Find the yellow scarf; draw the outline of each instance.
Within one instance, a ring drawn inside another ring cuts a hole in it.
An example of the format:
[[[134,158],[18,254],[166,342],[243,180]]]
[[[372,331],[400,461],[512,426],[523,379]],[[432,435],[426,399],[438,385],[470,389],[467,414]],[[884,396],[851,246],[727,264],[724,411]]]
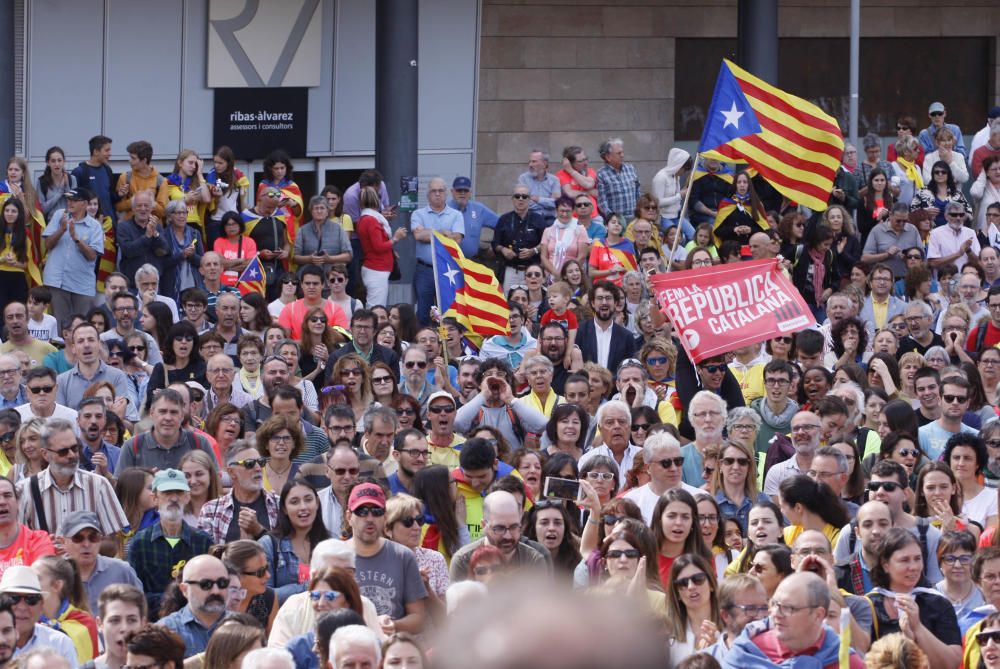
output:
[[[524,399],[530,406],[540,412],[548,418],[556,404],[560,403],[561,399],[554,390],[550,390],[544,406],[543,407],[537,394],[532,390]]]
[[[906,177],[914,183],[916,189],[922,189],[924,185],[921,173],[914,163],[909,162],[897,156],[897,163],[905,169]]]

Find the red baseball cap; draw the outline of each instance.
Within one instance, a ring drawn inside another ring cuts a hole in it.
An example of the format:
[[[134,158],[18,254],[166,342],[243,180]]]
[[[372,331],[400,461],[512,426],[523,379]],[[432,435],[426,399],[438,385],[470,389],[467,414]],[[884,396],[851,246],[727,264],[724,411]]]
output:
[[[365,483],[357,486],[351,492],[348,503],[348,507],[350,511],[354,511],[361,506],[370,505],[385,509],[386,503],[386,497],[381,487],[373,483]]]

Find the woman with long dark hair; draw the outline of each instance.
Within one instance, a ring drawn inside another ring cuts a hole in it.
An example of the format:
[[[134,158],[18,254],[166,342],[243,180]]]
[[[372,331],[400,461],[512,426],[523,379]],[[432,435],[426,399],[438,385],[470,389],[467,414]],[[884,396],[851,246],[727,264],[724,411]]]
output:
[[[862,236],[866,239],[872,228],[888,218],[895,202],[887,173],[879,168],[874,168],[869,174],[865,192],[862,198],[862,206],[859,212],[859,225]]]
[[[580,538],[573,532],[578,523],[569,513],[563,500],[555,499],[543,499],[536,503],[524,516],[522,523],[522,534],[527,538],[540,543],[550,552],[555,567],[569,577],[580,561]]]
[[[766,219],[766,213],[756,194],[752,181],[748,173],[744,171],[739,171],[734,176],[732,190],[729,196],[732,204],[731,212],[722,219],[717,215],[714,230],[714,236],[720,242],[735,240],[741,245],[747,245],[752,234],[767,228]]]
[[[651,527],[658,550],[658,571],[665,589],[672,583],[671,567],[680,554],[689,553],[700,555],[710,565],[714,559],[704,544],[698,528],[698,507],[691,494],[679,487],[666,491],[658,500],[652,513]]]
[[[27,281],[27,222],[24,207],[18,198],[10,197],[3,202],[2,212],[3,247],[0,254],[0,304],[6,305],[12,302],[26,303],[28,290]]]
[[[682,554],[674,561],[670,571],[666,597],[668,630],[672,639],[670,653],[672,662],[676,665],[686,658],[714,643],[717,634],[722,625],[719,609],[716,577],[711,563],[699,554]]]
[[[410,344],[415,342],[420,325],[416,315],[414,306],[408,303],[400,303],[391,306],[388,311],[388,319],[395,329],[404,350]]]
[[[470,541],[470,535],[465,520],[465,500],[452,486],[448,468],[444,465],[430,465],[418,471],[414,477],[412,494],[423,502],[426,527],[421,543],[426,548],[439,551],[449,561],[456,551]]]
[[[46,166],[43,173],[36,182],[35,188],[39,205],[46,220],[56,211],[66,207],[65,191],[77,188],[76,178],[65,170],[65,152],[58,146],[53,146],[46,151]]]
[[[790,524],[783,529],[784,544],[791,546],[799,535],[805,530],[818,530],[835,546],[841,530],[850,520],[846,506],[837,494],[825,483],[818,482],[804,474],[797,474],[782,481],[779,487],[780,505],[783,514]]]
[[[302,478],[287,481],[281,490],[277,526],[258,540],[267,558],[270,575],[268,584],[277,593],[279,606],[291,595],[303,591],[309,579],[309,566],[312,552],[318,544],[329,536],[319,511],[319,498],[316,489]]]
[[[199,337],[195,328],[189,321],[182,321],[170,327],[163,347],[161,347],[163,362],[155,365],[147,387],[146,412],[151,405],[155,391],[164,388],[171,383],[195,380],[205,383],[206,366],[198,350]]]
[[[796,248],[791,276],[793,284],[798,288],[818,320],[825,317],[826,300],[832,295],[840,280],[834,263],[835,257],[832,247],[835,236],[832,230],[823,224],[811,229],[806,236],[804,248]]]
[[[222,217],[229,212],[241,213],[246,207],[246,199],[250,185],[249,179],[235,166],[236,158],[231,148],[227,146],[220,146],[213,155],[213,167],[206,176],[211,197],[214,204],[209,219],[206,223],[206,248],[212,248],[214,242],[222,233]]]
[[[141,307],[141,322],[142,330],[153,337],[162,352],[166,344],[168,335],[173,322],[173,316],[171,310],[166,304],[157,301],[153,301]]]
[[[951,166],[943,160],[938,160],[932,164],[930,172],[931,179],[925,183],[925,187],[917,190],[910,206],[911,211],[923,210],[924,214],[933,221],[935,227],[946,225],[945,208],[951,203],[956,202],[962,205],[968,217],[972,217],[972,209],[961,190],[961,184],[956,183]]]

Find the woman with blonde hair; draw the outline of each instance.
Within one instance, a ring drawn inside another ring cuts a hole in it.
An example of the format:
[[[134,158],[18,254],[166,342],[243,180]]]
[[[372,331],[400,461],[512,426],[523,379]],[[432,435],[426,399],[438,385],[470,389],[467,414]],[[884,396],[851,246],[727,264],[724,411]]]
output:
[[[912,402],[916,400],[915,381],[914,376],[917,370],[927,365],[923,355],[915,351],[910,351],[900,356],[899,363],[900,388],[898,398]]]
[[[918,644],[901,633],[893,633],[875,641],[865,655],[865,664],[868,669],[929,669],[929,663],[925,654]]]
[[[187,219],[189,223],[204,233],[204,222],[207,205],[211,200],[212,196],[210,189],[204,180],[202,171],[203,162],[194,150],[184,149],[178,154],[173,171],[167,178],[167,194],[169,200],[183,200],[188,207]]]
[[[442,552],[421,546],[425,532],[426,520],[423,501],[404,492],[390,497],[386,504],[385,527],[384,532],[386,537],[402,545],[412,551],[427,586],[430,607],[440,613],[444,612],[444,597],[450,582],[447,562]]]
[[[183,456],[179,463],[179,468],[185,475],[190,491],[190,501],[184,510],[185,520],[196,528],[202,508],[206,502],[216,499],[220,496],[220,478],[217,464],[213,457],[204,451],[198,450],[192,450]],[[232,407],[234,405],[221,405]]]
[[[21,480],[40,473],[47,467],[47,462],[43,458],[40,441],[40,433],[46,422],[45,418],[36,417],[22,423],[15,437],[16,448],[15,461],[10,477],[12,482],[17,483]]]

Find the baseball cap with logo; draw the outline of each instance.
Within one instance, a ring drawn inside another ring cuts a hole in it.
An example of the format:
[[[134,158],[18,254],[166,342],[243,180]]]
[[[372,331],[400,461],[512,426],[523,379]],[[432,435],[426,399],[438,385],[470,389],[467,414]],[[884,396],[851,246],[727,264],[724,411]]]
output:
[[[471,190],[472,184],[471,180],[467,177],[463,176],[458,176],[453,180],[452,188],[456,190]]]
[[[154,477],[152,485],[152,491],[157,492],[178,491],[189,492],[190,488],[185,475],[181,472],[175,469],[165,469],[157,472]]]
[[[361,506],[370,505],[380,508],[385,508],[386,504],[386,498],[384,492],[381,487],[373,483],[366,483],[356,486],[352,491],[348,503],[349,510],[354,511]]]

